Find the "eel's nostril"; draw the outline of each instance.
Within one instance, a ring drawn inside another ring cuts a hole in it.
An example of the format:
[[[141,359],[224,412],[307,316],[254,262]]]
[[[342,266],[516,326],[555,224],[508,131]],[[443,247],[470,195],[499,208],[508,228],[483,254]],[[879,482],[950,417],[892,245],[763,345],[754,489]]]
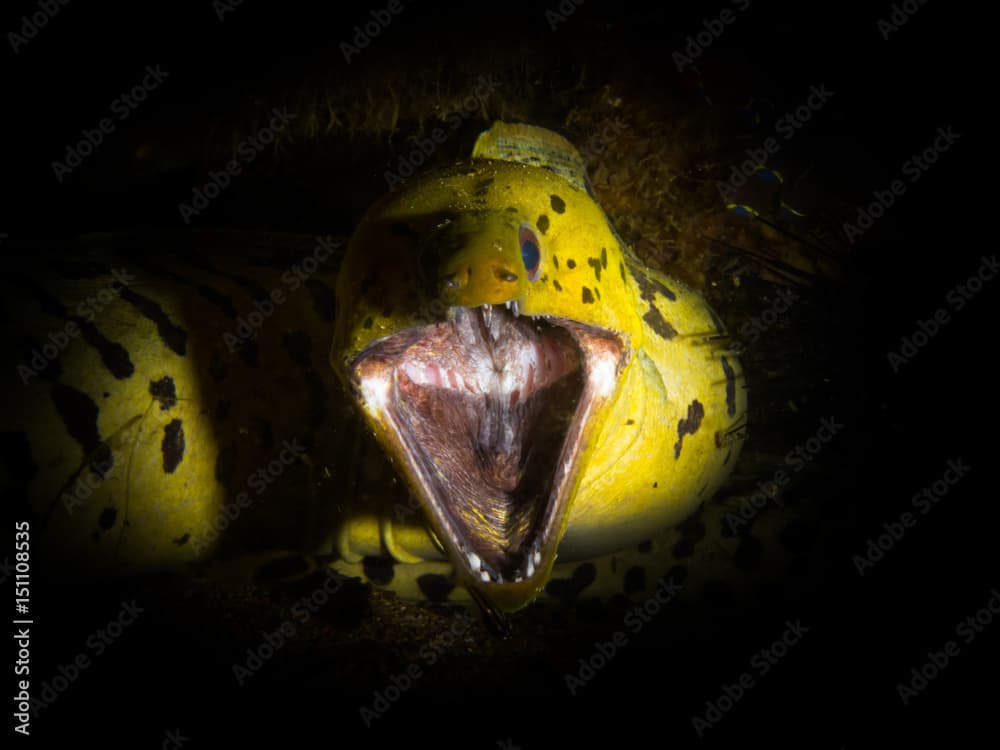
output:
[[[442,288],[449,290],[458,290],[467,287],[472,276],[472,268],[465,268],[467,269],[441,274],[441,280]]]
[[[500,266],[495,266],[493,270],[496,277],[502,281],[507,282],[514,282],[518,280],[518,276],[507,268]]]

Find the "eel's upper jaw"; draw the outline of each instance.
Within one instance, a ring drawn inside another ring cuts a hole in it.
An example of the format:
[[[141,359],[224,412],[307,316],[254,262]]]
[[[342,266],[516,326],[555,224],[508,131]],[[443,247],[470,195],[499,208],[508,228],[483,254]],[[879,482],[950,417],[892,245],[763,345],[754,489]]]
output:
[[[516,304],[450,309],[448,321],[404,330],[373,343],[356,357],[348,368],[361,406],[379,426],[388,451],[396,457],[424,507],[444,549],[466,582],[507,611],[526,605],[546,583],[552,567],[594,417],[617,390],[617,381],[630,355],[627,342],[618,334],[564,319],[518,316]]]

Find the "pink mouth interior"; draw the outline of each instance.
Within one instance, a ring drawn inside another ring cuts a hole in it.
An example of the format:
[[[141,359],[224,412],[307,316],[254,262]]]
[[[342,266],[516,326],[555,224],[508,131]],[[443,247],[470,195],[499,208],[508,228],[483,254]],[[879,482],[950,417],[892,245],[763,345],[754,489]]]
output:
[[[568,429],[584,390],[582,355],[573,337],[561,327],[511,314],[500,305],[486,309],[455,308],[453,319],[390,338],[368,350],[357,370],[362,379],[377,372],[393,372],[390,406],[402,441],[441,501],[437,504],[458,540],[459,551],[484,581],[506,582],[530,577],[538,563],[542,531]]]

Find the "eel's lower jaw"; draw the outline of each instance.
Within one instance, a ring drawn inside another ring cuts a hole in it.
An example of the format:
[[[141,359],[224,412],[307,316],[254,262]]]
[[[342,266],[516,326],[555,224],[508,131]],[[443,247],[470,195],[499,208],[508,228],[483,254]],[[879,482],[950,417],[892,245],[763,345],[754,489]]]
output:
[[[619,376],[630,355],[626,342],[617,334],[562,319],[519,316],[511,304],[479,308],[452,308],[448,321],[405,330],[374,343],[354,359],[351,370],[359,401],[427,511],[439,542],[468,587],[503,610],[514,610],[530,602],[549,579],[593,419],[615,392]]]

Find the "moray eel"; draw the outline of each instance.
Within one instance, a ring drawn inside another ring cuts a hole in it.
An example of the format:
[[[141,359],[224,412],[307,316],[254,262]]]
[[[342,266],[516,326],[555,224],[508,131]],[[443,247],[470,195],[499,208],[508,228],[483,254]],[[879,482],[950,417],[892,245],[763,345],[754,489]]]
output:
[[[699,295],[645,265],[621,242],[593,196],[580,155],[563,137],[539,128],[498,123],[476,142],[471,160],[403,185],[369,210],[348,245],[326,238],[185,232],[85,236],[68,247],[10,246],[14,262],[0,281],[4,342],[0,386],[11,396],[0,420],[0,485],[31,521],[36,560],[67,576],[190,570],[243,580],[325,565],[412,599],[447,603],[474,600],[496,621],[541,595],[559,599],[637,594],[657,584],[650,572],[670,557],[708,577],[715,576],[722,505],[714,504],[692,520],[734,467],[743,438],[746,404],[742,373],[722,324]]]
[[[354,416],[349,405],[335,398],[343,389],[326,362],[333,328],[336,261],[343,252],[332,238],[279,236],[273,241],[256,232],[144,232],[83,236],[69,244],[50,242],[22,246],[12,243],[10,263],[0,283],[0,314],[4,339],[0,384],[8,397],[0,419],[0,486],[12,506],[31,520],[33,560],[63,576],[203,570],[207,564],[252,553],[239,575],[253,577],[255,557],[313,548],[307,532],[327,526],[336,510],[334,487],[343,487],[353,434],[341,427]]]
[[[489,612],[515,611],[535,599],[549,581],[555,564],[585,560],[636,545],[688,518],[726,480],[742,444],[747,400],[741,370],[721,321],[699,294],[644,264],[618,237],[592,193],[580,153],[561,136],[538,127],[497,123],[478,138],[470,161],[411,181],[370,208],[351,240],[337,281],[338,314],[330,361],[423,512],[423,518],[346,523],[338,534],[337,551],[348,562],[385,554],[404,564],[446,560],[459,583]]]

